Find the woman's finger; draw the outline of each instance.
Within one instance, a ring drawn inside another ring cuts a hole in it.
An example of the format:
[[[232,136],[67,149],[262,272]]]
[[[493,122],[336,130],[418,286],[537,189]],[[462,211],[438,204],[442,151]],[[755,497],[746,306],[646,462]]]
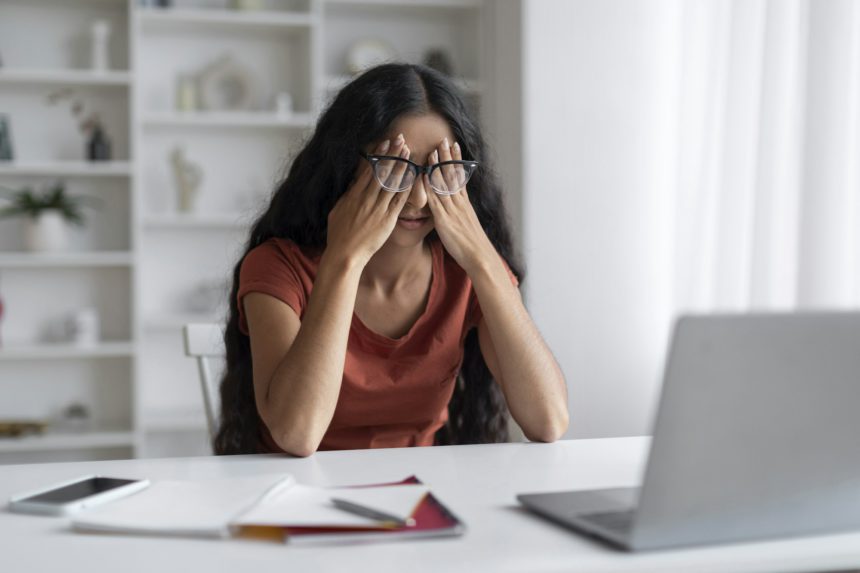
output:
[[[456,177],[455,166],[453,165],[444,165],[442,169],[446,187],[449,193],[454,193],[458,191],[458,185]],[[450,143],[447,137],[442,140],[439,150],[439,155],[441,162],[451,161],[453,158]]]
[[[396,219],[399,216],[408,200],[411,191],[403,191],[405,192],[396,193],[389,203],[387,208],[389,215]]]
[[[451,149],[451,153],[452,159],[458,161],[462,160],[462,153],[461,148],[458,142],[455,142]]]
[[[436,193],[447,193],[447,184],[443,172],[442,173],[443,168],[441,167],[433,170],[432,175],[428,180],[432,185],[432,190]],[[440,161],[438,150],[434,150],[428,157],[428,163],[431,165],[437,165]]]
[[[377,174],[381,181],[388,183],[394,166],[394,162],[384,160],[377,166]],[[402,133],[396,137],[389,150],[388,148],[383,155],[398,157],[405,145],[405,139]]]
[[[389,186],[395,189],[399,189],[409,166],[405,161],[400,162],[396,162],[397,164],[393,169],[388,179]],[[386,208],[396,195],[408,194],[409,190],[396,192],[386,189],[388,192],[380,194],[378,202]],[[408,159],[410,155],[410,151],[407,145],[404,144],[399,156],[403,159]]]
[[[445,201],[442,199],[446,196],[439,195],[434,191],[431,190],[427,192],[427,200],[434,218],[437,224],[442,220],[446,214],[445,207]],[[430,182],[430,178],[427,174],[423,175],[425,187],[429,189]]]
[[[463,186],[466,179],[465,167],[461,164],[458,165],[454,166],[454,170],[456,185],[458,186],[458,191],[462,189],[459,188]],[[452,158],[457,161],[463,161],[461,148],[458,142],[455,142],[452,148]]]
[[[362,160],[363,166],[358,170],[357,175],[352,184],[352,188],[356,195],[364,195],[368,193],[376,183],[373,166],[369,160]],[[382,142],[374,149],[373,154],[384,154],[389,150],[391,141],[386,139]]]

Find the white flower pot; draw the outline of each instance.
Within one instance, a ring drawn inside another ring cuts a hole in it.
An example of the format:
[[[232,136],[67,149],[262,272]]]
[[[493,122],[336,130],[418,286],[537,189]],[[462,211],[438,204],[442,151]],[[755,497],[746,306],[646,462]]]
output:
[[[53,209],[44,211],[36,218],[27,218],[25,225],[25,243],[27,250],[34,252],[54,252],[66,250],[67,242],[67,223],[59,211]]]

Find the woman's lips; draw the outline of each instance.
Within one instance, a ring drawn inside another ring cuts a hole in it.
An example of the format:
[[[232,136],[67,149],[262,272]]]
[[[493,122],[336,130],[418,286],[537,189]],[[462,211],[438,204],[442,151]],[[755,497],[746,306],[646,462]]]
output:
[[[412,230],[421,228],[423,226],[430,220],[429,216],[418,218],[406,218],[402,217],[398,218],[398,225],[404,228]]]

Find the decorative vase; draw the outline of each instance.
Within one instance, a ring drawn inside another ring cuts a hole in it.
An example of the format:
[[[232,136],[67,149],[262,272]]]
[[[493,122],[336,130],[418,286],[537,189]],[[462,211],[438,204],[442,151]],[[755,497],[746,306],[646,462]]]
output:
[[[14,159],[13,149],[11,136],[10,121],[8,116],[4,114],[0,114],[0,161],[10,161]]]
[[[87,144],[87,158],[91,161],[109,161],[111,158],[111,143],[101,126],[93,127],[91,136]]]
[[[196,80],[193,76],[185,74],[179,76],[177,83],[176,104],[177,111],[195,111],[198,107],[198,98]]]
[[[61,212],[53,209],[49,209],[41,212],[36,218],[27,218],[25,226],[25,245],[28,250],[34,252],[55,252],[65,250],[67,245],[67,224]]]
[[[451,76],[453,72],[453,67],[451,57],[445,49],[439,48],[435,48],[427,51],[424,57],[424,65],[433,69],[447,76]]]
[[[293,100],[291,94],[288,92],[282,92],[277,94],[275,101],[276,111],[277,116],[282,119],[287,119],[293,114]]]
[[[109,68],[109,40],[111,32],[110,22],[104,20],[97,20],[92,24],[91,31],[91,66],[94,72],[106,72]]]
[[[178,210],[183,213],[190,213],[194,211],[196,198],[203,179],[203,173],[201,168],[187,159],[182,148],[177,147],[173,149],[170,155],[170,160],[173,168],[176,184],[178,196]]]
[[[261,10],[264,8],[264,4],[263,0],[234,0],[233,4],[236,10],[243,10],[248,11]]]
[[[75,345],[83,347],[94,346],[98,344],[100,337],[100,322],[98,309],[90,307],[86,307],[80,309],[68,316],[65,324],[67,337],[69,342]]]

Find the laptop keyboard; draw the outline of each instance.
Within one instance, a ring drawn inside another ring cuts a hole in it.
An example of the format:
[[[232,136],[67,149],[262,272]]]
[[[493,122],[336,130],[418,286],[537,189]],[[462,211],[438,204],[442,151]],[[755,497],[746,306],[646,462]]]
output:
[[[631,510],[606,512],[581,515],[580,519],[588,521],[599,526],[603,529],[608,530],[621,536],[627,536],[630,532],[635,514],[635,510]]]

